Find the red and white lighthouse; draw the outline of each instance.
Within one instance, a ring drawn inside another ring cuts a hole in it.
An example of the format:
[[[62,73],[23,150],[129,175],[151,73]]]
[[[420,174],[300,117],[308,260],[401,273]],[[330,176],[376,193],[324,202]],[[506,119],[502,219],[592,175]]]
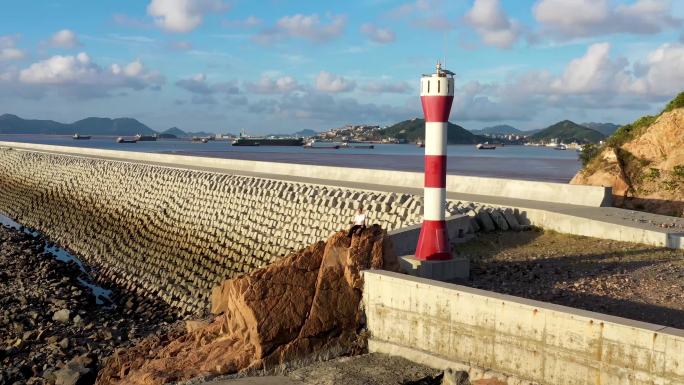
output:
[[[453,73],[441,68],[441,64],[437,63],[435,74],[423,75],[421,79],[421,99],[425,120],[425,162],[423,223],[415,253],[415,258],[423,261],[433,261],[448,260],[452,258],[445,219],[446,187],[446,175],[447,155],[446,151],[448,122],[454,94],[454,82]]]

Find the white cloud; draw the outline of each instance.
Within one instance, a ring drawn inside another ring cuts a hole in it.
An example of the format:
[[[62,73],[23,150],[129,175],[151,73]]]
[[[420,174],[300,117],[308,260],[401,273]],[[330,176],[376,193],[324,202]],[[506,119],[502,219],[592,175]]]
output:
[[[61,48],[73,48],[77,47],[81,45],[78,39],[76,34],[71,30],[67,29],[63,29],[53,34],[49,41],[50,45],[54,47]]]
[[[365,35],[371,40],[378,43],[385,44],[390,43],[395,41],[396,37],[395,32],[389,29],[385,28],[381,28],[377,26],[372,23],[366,23],[361,26],[360,31]]]
[[[519,23],[509,18],[503,10],[499,0],[475,0],[473,6],[465,16],[466,22],[473,26],[485,44],[495,46],[499,48],[510,48],[516,41],[520,35],[521,31]]]
[[[266,94],[289,93],[301,88],[296,79],[290,76],[284,76],[276,78],[275,79],[267,75],[263,75],[257,82],[253,83],[247,82],[244,86],[245,92],[249,93]]]
[[[611,59],[609,55],[610,51],[610,44],[606,43],[598,43],[590,46],[584,56],[572,60],[566,67],[562,75],[551,84],[552,89],[560,93],[568,93],[572,94],[585,93],[617,92],[623,89],[628,89],[631,80],[631,76],[626,70],[627,63],[626,59]]]
[[[317,76],[315,80],[315,86],[317,90],[325,92],[339,93],[340,92],[346,92],[350,91],[354,89],[356,85],[354,81],[348,80],[341,76],[330,73],[325,71],[321,71]]]
[[[231,81],[212,83],[208,82],[206,74],[200,73],[189,78],[178,80],[175,85],[194,94],[192,102],[195,104],[216,104],[217,102],[214,97],[214,95],[222,95],[227,96],[240,94],[240,91],[236,81]]]
[[[24,87],[34,95],[41,96],[52,91],[79,98],[109,96],[115,89],[157,89],[165,82],[164,77],[156,71],[146,69],[141,61],[137,60],[124,65],[113,64],[108,68],[103,68],[92,61],[88,54],[82,52],[74,56],[70,55],[56,55],[44,60],[35,63],[15,73],[4,73],[4,80],[16,87]]]
[[[152,0],[147,8],[147,13],[154,18],[155,24],[167,31],[185,33],[193,30],[202,24],[205,15],[212,12],[223,12],[229,9],[227,4],[220,0]]]
[[[671,10],[671,3],[667,0],[638,0],[630,4],[615,4],[608,0],[540,0],[533,6],[533,13],[537,21],[543,25],[544,32],[549,32],[557,38],[566,39],[591,36],[597,36],[615,33],[652,34],[681,26],[682,20],[673,16]]]
[[[315,42],[325,42],[338,37],[342,34],[346,25],[346,16],[342,15],[331,15],[327,24],[322,22],[318,14],[305,15],[301,14],[295,14],[297,15],[285,16],[279,19],[274,26],[263,30],[254,36],[253,40],[261,44],[270,44],[284,39],[293,37],[302,38]]]
[[[682,91],[684,83],[684,44],[665,44],[649,54],[645,62],[638,65],[644,73],[632,87],[634,91],[653,95],[672,96]]]
[[[19,60],[25,58],[25,54],[21,49],[16,48],[16,43],[19,37],[10,35],[0,36],[0,62],[3,61]]]
[[[363,91],[374,93],[405,93],[409,92],[413,89],[407,82],[403,81],[371,81],[363,86]]]

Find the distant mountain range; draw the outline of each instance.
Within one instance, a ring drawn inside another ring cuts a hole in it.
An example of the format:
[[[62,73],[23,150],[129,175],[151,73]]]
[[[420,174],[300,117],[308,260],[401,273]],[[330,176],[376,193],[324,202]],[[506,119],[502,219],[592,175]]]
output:
[[[566,143],[574,142],[583,143],[597,143],[605,138],[607,136],[595,130],[573,122],[569,120],[564,120],[554,124],[538,132],[531,136],[531,139],[537,141],[548,141],[552,139],[558,139]]]
[[[145,135],[154,135],[156,132],[144,124],[132,118],[119,118],[115,119],[91,117],[67,124],[49,120],[24,119],[12,114],[0,115],[0,134],[36,134],[69,135],[76,133],[83,135],[93,135],[130,136],[138,134]]]
[[[622,126],[616,124],[610,123],[604,123],[590,122],[588,123],[582,123],[581,125],[600,132],[606,136],[612,135],[617,129]]]
[[[175,137],[179,138],[190,137],[204,137],[213,136],[217,134],[202,131],[192,132],[188,132],[184,131],[179,128],[174,126],[173,127],[161,132],[159,136],[166,137]]]
[[[479,130],[470,130],[473,134],[480,135],[524,135],[528,133],[522,131],[516,128],[509,125],[499,125],[487,127]]]
[[[419,140],[424,141],[425,123],[424,119],[416,118],[404,121],[383,129],[378,133],[384,138],[391,138],[404,139],[410,142],[415,142]],[[476,135],[460,126],[449,122],[447,130],[447,144],[475,144],[487,139],[483,137]]]

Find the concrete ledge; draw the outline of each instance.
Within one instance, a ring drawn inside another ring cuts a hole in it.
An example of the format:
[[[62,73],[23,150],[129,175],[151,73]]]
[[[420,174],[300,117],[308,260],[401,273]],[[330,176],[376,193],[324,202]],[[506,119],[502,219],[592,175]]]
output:
[[[419,237],[422,224],[418,224],[409,226],[388,232],[388,235],[392,241],[394,251],[396,255],[405,255],[414,254],[417,243]],[[446,218],[448,236],[451,243],[461,243],[470,239],[474,236],[474,232],[470,223],[470,217],[466,215],[454,215]]]
[[[0,141],[0,146],[33,151],[57,152],[75,155],[107,157],[121,160],[154,162],[175,165],[210,167],[227,170],[271,174],[375,184],[381,181],[383,185],[406,187],[423,186],[424,173],[337,167],[292,164],[177,155],[62,146]],[[556,183],[451,175],[447,175],[447,192],[453,192],[498,197],[504,197],[599,207],[610,205],[612,194],[610,187],[582,186]]]
[[[426,352],[432,357],[439,357],[446,366],[467,363],[469,367],[476,367],[497,372],[532,383],[547,385],[609,385],[684,384],[684,330],[676,329],[537,301],[529,300],[467,287],[378,270],[364,272],[364,304],[370,340],[398,346],[394,352],[410,359]],[[374,342],[368,346],[380,346]]]
[[[403,271],[407,272],[409,275],[419,277],[442,281],[451,281],[457,279],[465,279],[469,278],[469,273],[470,267],[468,259],[463,257],[455,257],[450,260],[427,261],[416,259],[414,255],[399,256],[399,263]]]

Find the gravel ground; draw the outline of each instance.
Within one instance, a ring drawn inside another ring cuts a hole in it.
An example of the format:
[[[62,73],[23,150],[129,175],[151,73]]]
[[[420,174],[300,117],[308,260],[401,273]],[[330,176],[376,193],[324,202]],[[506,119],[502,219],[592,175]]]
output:
[[[59,262],[47,247],[44,239],[27,234],[15,229],[0,226],[0,385],[11,384],[48,384],[79,385],[92,384],[101,361],[119,347],[127,346],[148,335],[163,333],[171,328],[174,319],[162,306],[144,301],[137,297],[114,291],[111,297],[112,302],[98,304],[90,288],[82,283],[92,283],[89,276],[74,262]]]
[[[186,384],[201,385],[358,385],[440,385],[442,381],[442,371],[433,369],[407,360],[403,358],[374,353],[350,357],[343,357],[322,362],[304,365],[300,367],[282,370],[275,370],[278,374],[268,373],[270,375],[245,377],[225,377],[206,382],[191,382]],[[457,385],[470,385],[467,381]]]
[[[471,280],[465,284],[478,288],[533,299],[684,329],[684,251],[661,248],[645,245],[539,231],[480,234],[473,240],[458,246],[459,253],[471,257]]]

